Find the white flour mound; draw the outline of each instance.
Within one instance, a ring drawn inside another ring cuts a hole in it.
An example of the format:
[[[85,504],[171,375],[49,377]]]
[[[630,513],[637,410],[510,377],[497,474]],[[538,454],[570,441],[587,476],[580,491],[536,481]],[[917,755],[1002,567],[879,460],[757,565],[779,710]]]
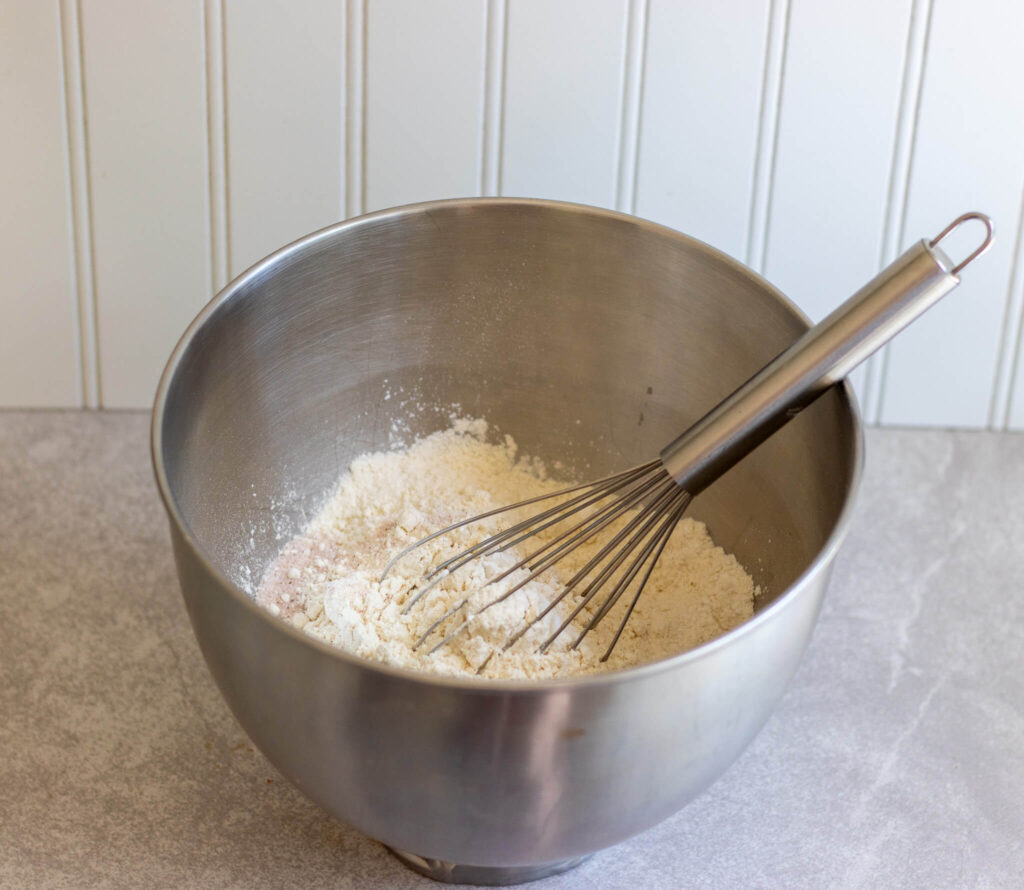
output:
[[[574,591],[506,652],[503,645],[556,596],[563,584],[595,553],[600,543],[590,542],[499,604],[476,616],[475,612],[527,575],[525,568],[481,590],[483,584],[527,555],[527,542],[507,552],[485,556],[446,576],[405,614],[401,613],[417,582],[431,566],[513,522],[509,513],[469,526],[420,547],[397,564],[382,583],[378,578],[395,552],[440,528],[475,514],[564,487],[548,479],[540,462],[518,458],[516,444],[509,436],[501,446],[486,443],[487,425],[484,420],[457,420],[451,429],[425,437],[404,450],[357,457],[326,506],[303,533],[286,545],[265,574],[256,596],[270,611],[312,635],[364,658],[439,674],[510,678],[552,678],[611,670],[661,659],[704,643],[750,618],[757,589],[735,558],[714,545],[703,523],[685,518],[678,524],[608,662],[599,661],[620,625],[631,589],[574,651],[569,648],[602,599],[600,594],[542,655],[536,650],[563,622],[580,600]],[[415,644],[440,617],[468,597],[468,606],[443,622],[426,643],[414,649]],[[475,615],[455,638],[430,655],[429,650],[471,615]],[[524,517],[550,504],[525,508]]]

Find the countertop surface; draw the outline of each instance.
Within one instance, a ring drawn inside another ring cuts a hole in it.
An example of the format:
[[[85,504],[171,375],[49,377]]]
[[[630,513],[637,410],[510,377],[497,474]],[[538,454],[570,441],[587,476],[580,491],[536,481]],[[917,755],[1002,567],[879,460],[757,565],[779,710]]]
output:
[[[969,432],[869,430],[866,474],[852,530],[840,554],[814,636],[783,702],[760,735],[724,776],[690,806],[642,835],[598,854],[572,872],[529,885],[540,890],[579,888],[998,888],[1024,884],[1024,435]],[[407,870],[381,846],[328,815],[282,779],[249,741],[227,709],[206,670],[179,596],[165,518],[155,490],[148,457],[147,415],[115,413],[0,412],[0,887],[172,887],[435,888],[440,886]]]

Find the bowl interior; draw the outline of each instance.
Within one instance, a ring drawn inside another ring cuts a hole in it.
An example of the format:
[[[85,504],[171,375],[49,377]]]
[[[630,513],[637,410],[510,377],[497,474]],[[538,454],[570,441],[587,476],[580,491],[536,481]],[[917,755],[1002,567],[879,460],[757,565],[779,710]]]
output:
[[[448,426],[451,413],[485,417],[499,433],[512,433],[524,452],[568,466],[582,479],[601,475],[655,457],[659,449],[797,337],[807,324],[769,285],[737,263],[702,244],[666,229],[608,212],[544,202],[484,200],[437,203],[383,213],[325,230],[279,253],[237,280],[203,311],[169,365],[159,445],[172,498],[201,550],[242,587],[252,589],[283,542],[309,521],[352,458]],[[855,480],[857,421],[846,388],[832,390],[695,500],[690,513],[707,522],[716,541],[736,555],[763,588],[760,607],[777,597],[814,562],[837,522]]]

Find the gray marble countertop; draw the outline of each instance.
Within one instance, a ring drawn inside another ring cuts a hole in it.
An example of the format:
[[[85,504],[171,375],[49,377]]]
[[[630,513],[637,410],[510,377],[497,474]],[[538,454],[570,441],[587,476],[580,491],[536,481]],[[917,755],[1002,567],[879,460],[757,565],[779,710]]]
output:
[[[1024,435],[874,429],[868,433],[868,465],[855,522],[838,559],[820,622],[794,681],[768,726],[723,778],[687,808],[639,837],[597,855],[575,871],[531,885],[539,890],[579,888],[909,888],[1024,887]],[[0,887],[182,887],[427,888],[440,886],[409,872],[379,845],[329,816],[285,782],[252,746],[223,703],[202,661],[178,593],[167,529],[149,469],[146,416],[110,413],[8,412],[0,421]]]

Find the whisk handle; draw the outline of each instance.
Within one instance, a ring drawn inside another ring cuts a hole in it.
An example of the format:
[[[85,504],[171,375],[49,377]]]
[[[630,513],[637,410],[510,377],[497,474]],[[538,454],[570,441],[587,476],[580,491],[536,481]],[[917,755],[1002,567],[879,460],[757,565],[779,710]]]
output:
[[[666,447],[660,454],[663,465],[680,486],[692,494],[699,492],[796,415],[960,283],[959,271],[988,248],[993,236],[992,223],[983,213],[969,213],[958,218],[934,239],[918,242]],[[957,266],[937,245],[948,233],[971,218],[984,222],[987,236],[981,246]]]

